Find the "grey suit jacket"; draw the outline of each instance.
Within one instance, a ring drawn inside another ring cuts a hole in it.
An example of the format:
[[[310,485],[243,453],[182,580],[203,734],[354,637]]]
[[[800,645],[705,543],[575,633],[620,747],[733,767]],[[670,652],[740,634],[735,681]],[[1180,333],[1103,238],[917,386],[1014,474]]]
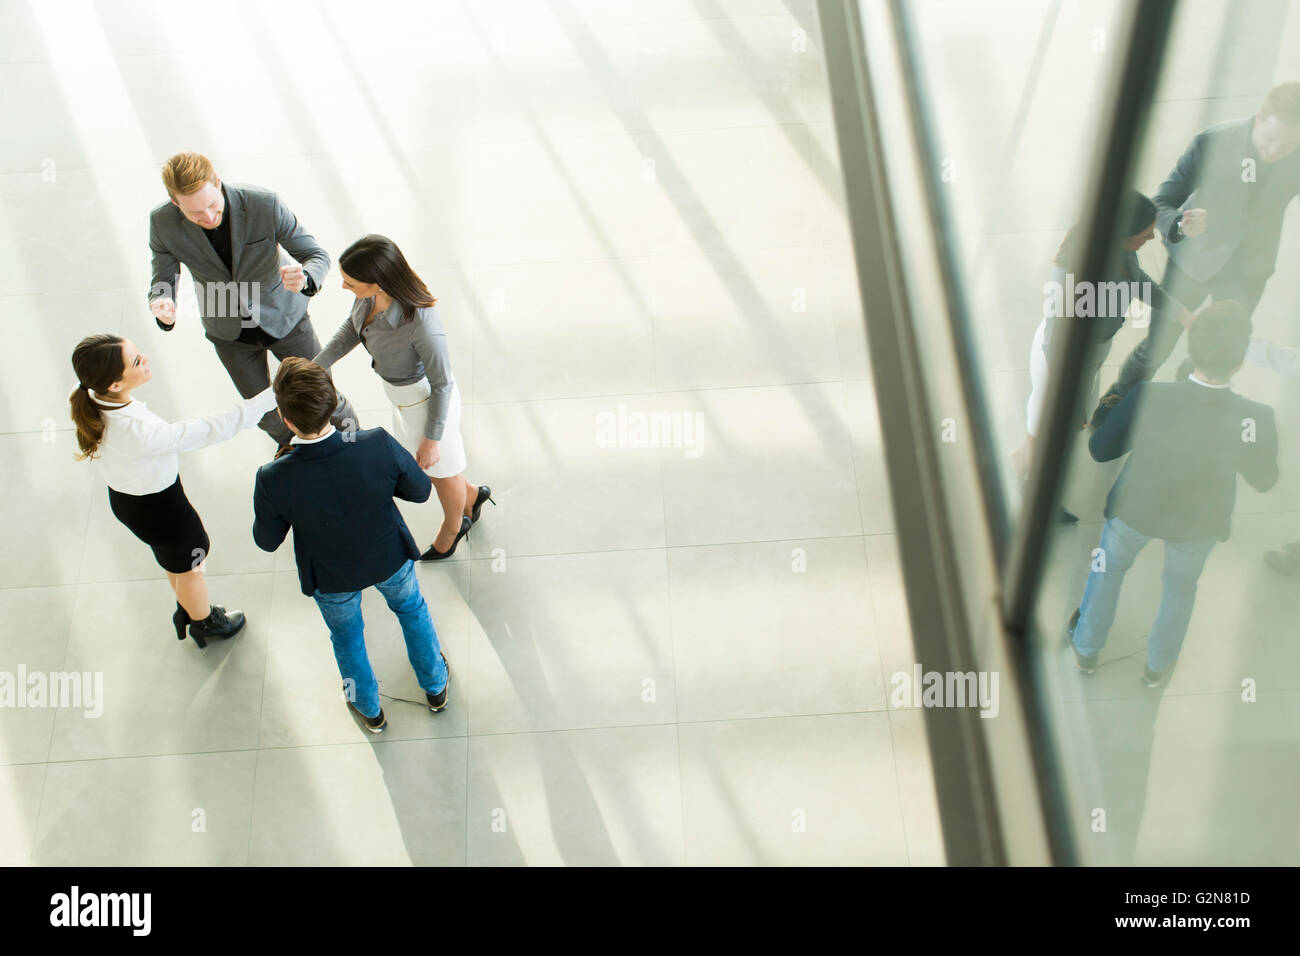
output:
[[[227,269],[200,227],[188,220],[177,206],[168,201],[151,210],[149,233],[153,276],[148,299],[175,298],[181,262],[193,275],[203,327],[211,339],[230,341],[237,339],[242,328],[258,324],[272,337],[283,338],[306,314],[309,298],[300,292],[289,292],[282,286],[279,267],[297,260],[320,289],[330,268],[329,255],[304,228],[274,192],[255,186],[223,183],[227,199],[225,215],[231,226],[233,274]]]
[[[1198,281],[1207,281],[1236,256],[1243,276],[1267,278],[1274,271],[1286,206],[1300,190],[1300,149],[1274,164],[1260,162],[1251,142],[1253,117],[1216,124],[1196,135],[1154,197],[1158,224],[1171,259],[1180,269]],[[1184,209],[1201,208],[1207,210],[1207,231],[1193,238],[1181,237],[1174,227]],[[1253,165],[1254,182],[1247,173]]]

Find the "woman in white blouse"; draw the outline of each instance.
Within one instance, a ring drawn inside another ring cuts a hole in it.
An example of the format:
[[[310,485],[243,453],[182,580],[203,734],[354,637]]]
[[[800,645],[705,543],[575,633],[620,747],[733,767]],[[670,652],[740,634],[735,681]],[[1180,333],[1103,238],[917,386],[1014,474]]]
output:
[[[186,496],[178,474],[178,453],[229,440],[239,431],[256,426],[263,415],[277,406],[270,388],[219,413],[178,423],[166,422],[131,393],[152,378],[149,362],[133,342],[108,333],[84,338],[74,350],[72,361],[79,385],[69,398],[81,453],[77,460],[96,459],[109,489],[110,506],[118,520],[152,548],[156,559],[163,568],[178,600],[173,620],[178,640],[186,638],[186,624],[198,647],[205,647],[208,639],[233,637],[245,624],[245,614],[210,604],[202,566],[211,546],[201,521]]]

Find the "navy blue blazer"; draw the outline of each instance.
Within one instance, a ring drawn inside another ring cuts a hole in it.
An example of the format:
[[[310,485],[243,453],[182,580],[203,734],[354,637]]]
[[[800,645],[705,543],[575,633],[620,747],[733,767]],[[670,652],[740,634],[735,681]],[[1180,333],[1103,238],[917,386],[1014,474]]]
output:
[[[432,483],[409,452],[382,428],[356,430],[354,441],[348,441],[337,431],[318,443],[295,445],[290,453],[260,467],[255,479],[253,536],[260,549],[276,551],[292,526],[301,589],[305,595],[358,591],[386,580],[420,552],[393,499],[423,502],[430,498]]]
[[[1104,515],[1118,518],[1145,535],[1171,541],[1228,540],[1238,473],[1259,492],[1269,491],[1278,481],[1278,434],[1272,409],[1225,389],[1217,389],[1187,381],[1138,384],[1114,407],[1088,440],[1091,454],[1096,461],[1110,461],[1129,453],[1129,457],[1108,495]]]

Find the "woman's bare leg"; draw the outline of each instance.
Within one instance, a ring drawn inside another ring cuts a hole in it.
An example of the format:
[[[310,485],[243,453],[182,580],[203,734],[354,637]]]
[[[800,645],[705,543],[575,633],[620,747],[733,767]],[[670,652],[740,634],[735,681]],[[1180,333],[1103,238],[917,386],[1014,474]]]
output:
[[[202,620],[208,617],[210,613],[209,595],[202,567],[180,574],[166,573],[178,601],[192,620]]]
[[[472,515],[472,510],[478,499],[478,487],[474,485],[462,474],[460,477],[464,482],[466,491],[465,505],[463,510],[463,514],[468,517]]]
[[[436,550],[444,552],[450,548],[461,528],[462,518],[465,512],[468,483],[462,475],[443,478],[431,478],[444,513],[444,520],[433,545]]]

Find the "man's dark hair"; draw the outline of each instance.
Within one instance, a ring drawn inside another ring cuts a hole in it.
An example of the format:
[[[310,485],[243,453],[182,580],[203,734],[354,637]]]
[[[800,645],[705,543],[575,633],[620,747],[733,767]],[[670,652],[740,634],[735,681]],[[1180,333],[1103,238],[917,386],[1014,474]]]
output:
[[[305,358],[291,356],[282,361],[275,377],[273,388],[280,414],[300,431],[307,434],[317,433],[323,429],[337,407],[337,394],[328,370]]]
[[[1189,329],[1188,352],[1197,369],[1216,380],[1225,380],[1242,364],[1249,344],[1251,323],[1243,307],[1234,301],[1215,302],[1198,314]]]

